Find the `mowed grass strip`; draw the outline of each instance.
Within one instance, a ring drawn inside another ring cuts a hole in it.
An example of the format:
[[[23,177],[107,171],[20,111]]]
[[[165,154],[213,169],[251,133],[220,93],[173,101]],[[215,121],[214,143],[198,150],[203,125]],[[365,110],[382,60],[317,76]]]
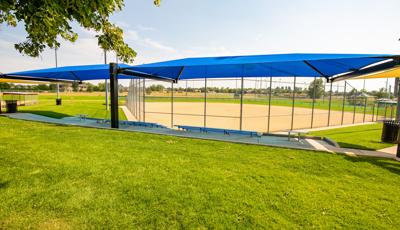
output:
[[[337,142],[341,147],[348,148],[352,148],[370,150],[377,150],[389,147],[395,144],[381,142],[382,127],[382,123],[374,123],[376,124],[371,124],[340,128],[318,131],[312,132],[309,134],[315,136],[328,137]]]
[[[89,118],[111,119],[110,111],[107,111],[105,105],[105,96],[99,96],[98,93],[93,93],[93,95],[89,94],[85,94],[79,95],[80,94],[64,95],[61,96],[62,100],[62,106],[56,106],[55,101],[56,96],[47,94],[39,96],[38,104],[27,106],[21,106],[18,108],[19,112],[24,112],[31,113],[54,118],[62,118],[70,116],[75,116],[79,114],[86,114]],[[123,109],[119,109],[119,118],[126,121],[126,117],[122,110]],[[125,101],[120,98],[119,104],[124,106]]]
[[[53,125],[15,120],[0,116],[0,228],[78,229],[83,228],[289,228],[378,228],[393,229],[400,225],[399,199],[400,162],[371,158],[356,158],[324,153],[189,139],[137,133]]]

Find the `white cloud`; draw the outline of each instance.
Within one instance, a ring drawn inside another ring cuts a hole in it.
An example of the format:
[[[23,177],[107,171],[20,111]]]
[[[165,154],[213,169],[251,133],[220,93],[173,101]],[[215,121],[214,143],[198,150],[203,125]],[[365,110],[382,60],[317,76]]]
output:
[[[140,30],[145,31],[155,31],[155,28],[149,26],[145,26],[145,25],[139,24],[138,26],[137,24],[137,28]]]
[[[165,52],[172,53],[176,53],[177,51],[176,49],[170,46],[165,45],[160,42],[149,38],[146,38],[142,40],[143,43],[149,47],[152,48],[158,49]]]

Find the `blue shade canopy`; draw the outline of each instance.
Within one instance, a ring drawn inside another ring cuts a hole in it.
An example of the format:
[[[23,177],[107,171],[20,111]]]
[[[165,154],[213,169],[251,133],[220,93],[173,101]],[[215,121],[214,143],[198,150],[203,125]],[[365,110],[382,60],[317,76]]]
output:
[[[398,61],[400,56],[396,55],[348,54],[276,54],[271,55],[234,56],[220,57],[189,58],[148,64],[133,66],[123,64],[119,64],[120,70],[131,70],[130,74],[135,76],[129,76],[127,72],[120,71],[118,78],[123,79],[136,77],[133,73],[142,73],[151,76],[159,77],[174,80],[179,80],[201,78],[225,78],[248,77],[321,77],[330,78],[339,75],[357,71],[371,65],[385,61]],[[81,81],[107,79],[109,78],[109,65],[98,65],[73,66],[18,72],[5,74],[9,76],[19,76],[23,77],[60,80]]]
[[[336,75],[355,71],[372,64],[391,59],[398,56],[392,55],[349,54],[277,54],[273,55],[234,56],[222,57],[189,58],[148,64],[132,67],[135,70],[155,75],[160,75],[171,78],[176,79],[211,78],[244,77],[291,77],[295,76],[302,77],[332,77]]]
[[[33,70],[17,72],[9,73],[5,76],[17,76],[30,78],[35,79],[35,78],[59,80],[76,81],[96,80],[101,79],[109,79],[109,64],[100,64],[98,65],[92,65],[70,66],[53,68]],[[131,66],[124,64],[119,64],[119,68],[126,68]],[[121,76],[123,79],[124,77],[128,78],[128,76]]]

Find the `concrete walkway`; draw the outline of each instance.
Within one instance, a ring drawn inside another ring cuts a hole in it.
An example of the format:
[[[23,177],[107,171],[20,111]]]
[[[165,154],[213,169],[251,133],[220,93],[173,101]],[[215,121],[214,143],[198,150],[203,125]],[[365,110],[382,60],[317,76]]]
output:
[[[120,107],[124,113],[128,121],[137,121],[137,120],[134,116],[129,110],[126,106],[120,106]]]
[[[305,150],[320,151],[332,153],[344,154],[348,156],[356,157],[361,156],[376,157],[399,160],[393,152],[376,151],[372,151],[355,149],[351,149],[336,147],[325,141],[317,138],[310,138],[302,139],[299,141],[295,139],[288,140],[287,136],[279,135],[250,136],[242,135],[228,135],[217,133],[190,132],[166,128],[154,128],[139,126],[134,126],[126,124],[122,120],[119,130],[157,134],[199,139],[219,141],[248,144],[297,149]],[[77,117],[66,117],[62,119],[58,119],[27,113],[16,113],[12,114],[3,114],[3,116],[16,119],[49,123],[67,125],[106,129],[111,129],[109,122],[96,119],[81,119]]]

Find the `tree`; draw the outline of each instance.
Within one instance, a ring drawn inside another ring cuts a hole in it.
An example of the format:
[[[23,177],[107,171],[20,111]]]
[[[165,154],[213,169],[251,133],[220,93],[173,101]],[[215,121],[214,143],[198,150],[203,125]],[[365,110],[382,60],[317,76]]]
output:
[[[93,92],[94,90],[94,85],[90,83],[85,83],[87,88],[87,92]]]
[[[312,81],[309,86],[308,89],[308,95],[310,98],[314,98],[314,93],[316,99],[321,98],[323,96],[324,92],[323,80],[321,79],[317,79],[313,81]]]
[[[1,83],[0,81],[0,89],[10,89],[11,87],[12,86],[8,83]]]
[[[101,48],[108,51],[115,51],[119,59],[125,62],[132,62],[137,53],[123,41],[123,30],[109,21],[109,17],[115,12],[120,11],[124,5],[124,0],[70,1],[57,1],[33,0],[29,1],[15,0],[0,0],[0,24],[4,23],[10,26],[16,27],[18,22],[23,22],[27,33],[26,40],[15,45],[15,48],[20,52],[36,58],[46,47],[57,48],[61,45],[57,40],[58,37],[71,42],[77,41],[78,35],[72,29],[71,23],[76,22],[85,29],[97,31],[98,44]],[[161,0],[154,0],[154,4],[158,6]]]
[[[72,88],[74,92],[78,92],[79,90],[79,83],[75,81],[72,83]]]

